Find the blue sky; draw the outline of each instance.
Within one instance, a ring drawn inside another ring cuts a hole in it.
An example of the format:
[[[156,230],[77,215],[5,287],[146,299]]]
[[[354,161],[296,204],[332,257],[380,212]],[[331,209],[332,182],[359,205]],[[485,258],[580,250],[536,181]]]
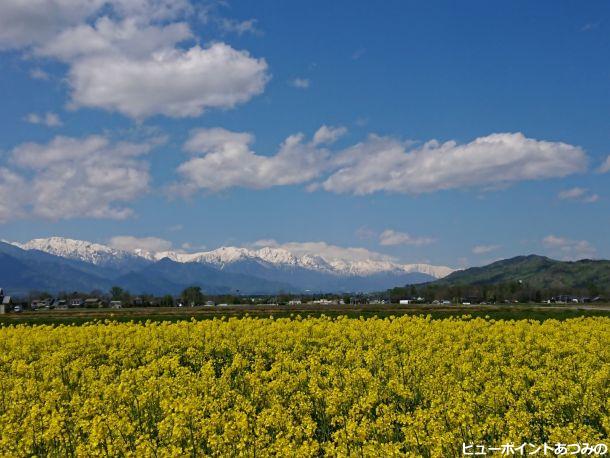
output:
[[[610,190],[606,162],[610,151],[610,4],[600,1],[424,2],[239,2],[221,3],[114,0],[37,0],[28,8],[13,0],[0,5],[0,152],[0,237],[19,241],[57,235],[108,243],[115,236],[143,238],[162,247],[190,250],[232,246],[321,242],[342,247],[360,247],[407,262],[426,262],[453,266],[474,265],[517,254],[538,253],[560,258],[609,257]]]

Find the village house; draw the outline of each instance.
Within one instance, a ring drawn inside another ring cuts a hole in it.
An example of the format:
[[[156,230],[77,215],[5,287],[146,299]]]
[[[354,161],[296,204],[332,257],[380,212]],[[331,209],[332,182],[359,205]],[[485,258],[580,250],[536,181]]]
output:
[[[7,312],[10,308],[12,304],[11,296],[5,296],[2,288],[0,288],[0,314],[3,314]]]
[[[84,300],[80,298],[74,298],[70,300],[70,307],[73,308],[78,308],[83,307],[84,303]]]
[[[57,299],[53,304],[56,309],[63,310],[68,309],[68,301],[64,299]]]
[[[311,301],[312,304],[329,305],[337,305],[338,303],[338,301],[336,300],[324,299],[317,299],[319,300],[315,300]]]
[[[87,298],[84,302],[84,306],[88,308],[98,308],[103,306],[103,305],[102,301],[98,298]]]
[[[118,300],[114,300],[110,302],[110,308],[117,309],[123,308],[122,307],[122,302]]]
[[[32,300],[30,306],[32,310],[45,309],[50,309],[53,302],[53,300],[49,298],[45,299],[42,299]]]

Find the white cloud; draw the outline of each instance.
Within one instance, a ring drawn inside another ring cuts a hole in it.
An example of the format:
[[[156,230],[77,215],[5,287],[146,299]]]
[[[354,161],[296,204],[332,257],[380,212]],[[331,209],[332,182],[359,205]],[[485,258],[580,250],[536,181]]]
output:
[[[191,193],[199,189],[218,191],[232,187],[240,187],[262,189],[277,186],[303,183],[318,177],[325,169],[328,159],[327,150],[317,148],[312,142],[305,142],[302,134],[290,135],[282,144],[278,152],[272,156],[259,155],[251,150],[250,145],[255,139],[251,134],[234,132],[219,128],[193,130],[189,140],[185,143],[184,148],[197,156],[180,165],[177,170],[183,179],[180,185],[174,186],[184,193]]]
[[[260,239],[246,246],[256,248],[271,247],[276,248],[280,246],[280,243],[278,242],[274,239]]]
[[[145,22],[168,21],[193,13],[195,9],[196,2],[191,2],[188,0],[104,0],[104,6],[111,5],[118,15],[129,17],[136,17]],[[91,2],[97,0],[87,0]]]
[[[553,235],[547,235],[542,241],[543,245],[554,255],[566,260],[572,260],[595,257],[596,250],[587,240],[573,240],[566,238]]]
[[[93,25],[83,24],[64,30],[52,39],[35,48],[35,53],[40,56],[54,58],[68,63],[96,55],[134,58],[132,59],[146,58],[156,51],[162,49],[170,49],[178,43],[192,37],[191,31],[187,23],[181,22],[174,23],[163,26],[142,24],[134,18],[127,18],[117,22],[107,17],[100,17]]]
[[[270,78],[265,60],[251,57],[246,51],[239,51],[221,42],[205,47],[197,45],[185,48],[178,45],[196,38],[186,20],[196,8],[187,1],[151,0],[32,0],[31,4],[17,0],[0,4],[0,47],[21,49],[33,56],[56,59],[66,63],[68,67],[67,81],[70,91],[72,108],[87,107],[116,111],[138,120],[158,114],[174,117],[200,116],[208,108],[231,108],[261,93]],[[4,31],[2,25],[9,25]]]
[[[520,133],[501,133],[478,138],[467,144],[459,145],[453,141],[442,143],[430,141],[419,147],[409,148],[408,144],[394,139],[372,135],[365,141],[347,149],[337,157],[336,164],[337,170],[321,184],[323,189],[337,193],[348,193],[363,195],[381,191],[416,194],[456,188],[481,187],[495,187],[518,181],[560,177],[586,169],[587,157],[581,148],[564,143],[543,141],[527,138]]]
[[[50,79],[50,77],[48,73],[43,70],[39,68],[35,68],[30,71],[30,76],[32,79],[41,80],[45,81]]]
[[[337,127],[322,125],[315,133],[313,139],[313,144],[316,145],[327,144],[331,144],[338,140],[342,136],[346,134],[347,130],[345,127]]]
[[[25,121],[26,121],[32,124],[39,124],[44,125],[48,127],[58,127],[63,124],[61,120],[57,114],[50,112],[45,113],[47,114],[41,115],[34,113],[30,113],[25,117]]]
[[[290,85],[296,88],[301,89],[305,89],[309,88],[310,84],[310,80],[306,78],[296,78],[290,81]]]
[[[308,143],[301,133],[288,137],[276,155],[258,155],[250,149],[255,137],[248,133],[230,131],[220,128],[197,129],[193,131],[183,148],[197,156],[178,166],[178,171],[184,180],[178,187],[181,194],[189,194],[198,189],[217,191],[233,187],[263,189],[275,186],[308,183],[307,190],[312,191],[321,188],[328,191],[361,195],[382,191],[417,194],[447,189],[477,187],[487,189],[498,187],[518,181],[560,177],[587,169],[587,155],[578,147],[562,143],[541,141],[526,138],[521,134],[493,134],[464,145],[449,142],[442,144],[432,141],[418,147],[413,146],[413,142],[402,142],[389,138],[370,135],[367,140],[332,155],[322,144],[328,145],[345,133],[345,128],[322,126]],[[310,182],[322,176],[327,176],[322,182]]]
[[[235,33],[240,36],[246,33],[249,33],[257,35],[261,34],[261,31],[256,27],[257,21],[256,19],[252,19],[240,21],[234,19],[222,17],[217,20],[218,25],[222,31],[230,33]]]
[[[192,117],[201,115],[206,108],[230,108],[247,101],[262,92],[268,80],[266,62],[262,59],[253,59],[246,52],[238,51],[223,43],[217,43],[208,48],[194,47],[184,52],[175,49],[156,53],[146,59],[139,60],[113,56],[104,56],[88,58],[76,62],[69,73],[74,107],[89,106],[120,112],[128,116],[139,119],[156,114],[162,114],[173,117]]]
[[[295,242],[279,243],[272,239],[265,239],[254,242],[252,246],[258,248],[268,247],[284,249],[297,256],[309,255],[316,256],[320,256],[325,259],[340,259],[348,261],[366,261],[370,260],[381,261],[395,261],[395,257],[358,247],[342,247],[326,243],[321,241],[317,242]]]
[[[148,163],[138,158],[150,151],[156,144],[156,140],[141,144],[121,142],[113,143],[106,137],[93,135],[82,139],[59,136],[46,144],[26,143],[14,148],[11,153],[11,161],[21,172],[11,171],[13,181],[20,180],[27,192],[20,192],[19,187],[0,186],[0,201],[19,200],[21,213],[52,220],[81,217],[122,219],[132,215],[132,210],[124,205],[147,192],[149,180]]]
[[[81,24],[86,21],[101,13],[110,14],[122,17],[133,17],[144,23],[153,21],[172,20],[191,12],[193,8],[187,0],[26,0],[3,0],[0,4],[0,49],[12,49],[34,46],[47,42],[67,28]]]
[[[382,232],[379,237],[379,241],[380,245],[385,246],[407,245],[420,246],[431,244],[435,241],[433,238],[425,237],[414,237],[407,233],[395,231],[390,229],[387,229]]]
[[[0,167],[0,223],[4,223],[13,220],[19,219],[25,217],[25,212],[23,207],[29,199],[30,190],[28,184],[24,178],[12,171],[4,167]]]
[[[100,0],[83,1],[79,0],[3,0],[0,4],[0,47],[5,49],[25,47],[46,41],[63,28],[83,21],[101,7],[104,1]]]
[[[581,198],[588,191],[585,189],[577,187],[559,192],[558,197],[558,198],[563,200]]]
[[[610,172],[610,154],[601,165],[598,169],[598,173],[606,173]]]
[[[187,242],[181,244],[181,250],[178,251],[190,253],[203,251],[207,249],[207,246],[203,244],[194,244]]]
[[[498,250],[502,246],[500,245],[477,245],[473,247],[472,251],[473,253],[478,255],[485,254]]]
[[[114,236],[109,241],[109,246],[126,251],[141,250],[147,252],[156,252],[169,250],[172,246],[172,242],[156,237],[142,237],[140,238],[132,236]]]
[[[247,149],[249,144],[254,143],[254,135],[244,132],[235,132],[227,130],[223,128],[203,128],[201,129],[195,129],[190,133],[190,137],[184,145],[184,149],[191,153],[201,153],[205,154],[228,149],[234,150]]]
[[[568,200],[577,201],[585,203],[591,203],[596,202],[599,198],[599,194],[590,193],[586,188],[575,187],[565,190],[558,193],[558,198],[562,200]]]

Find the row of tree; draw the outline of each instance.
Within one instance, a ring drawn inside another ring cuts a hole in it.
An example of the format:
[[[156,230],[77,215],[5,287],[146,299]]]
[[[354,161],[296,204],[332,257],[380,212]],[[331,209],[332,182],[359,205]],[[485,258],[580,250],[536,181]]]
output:
[[[73,299],[83,299],[95,298],[107,304],[111,301],[120,301],[123,307],[158,306],[195,306],[204,305],[209,302],[216,304],[227,304],[227,305],[248,303],[253,304],[287,304],[291,301],[300,300],[304,302],[319,299],[334,300],[338,301],[343,300],[347,303],[359,301],[366,302],[366,296],[362,295],[357,296],[332,294],[319,294],[303,296],[284,293],[272,295],[253,295],[243,296],[231,294],[220,295],[214,294],[208,294],[198,286],[187,287],[178,296],[171,295],[155,296],[148,294],[142,294],[134,295],[120,287],[116,286],[107,291],[95,290],[88,293],[78,292],[61,292],[55,295],[42,291],[33,291],[25,298],[16,298],[16,302],[30,305],[33,301],[48,300],[60,300],[69,302]]]
[[[532,286],[526,282],[515,281],[493,284],[471,285],[451,285],[439,283],[432,283],[393,288],[386,292],[383,297],[392,302],[396,302],[404,298],[421,298],[426,302],[432,302],[436,300],[448,300],[455,302],[470,299],[482,302],[497,303],[508,301],[512,302],[516,301],[522,303],[535,303],[569,297],[587,300],[600,299],[607,293],[598,286],[593,284],[578,288],[541,288]]]
[[[105,292],[99,290],[88,293],[73,292],[69,293],[63,292],[53,296],[46,292],[32,292],[27,299],[16,302],[29,303],[36,299],[59,299],[69,301],[76,298],[98,298],[104,302],[121,301],[123,307],[136,306],[194,306],[203,305],[209,302],[227,304],[262,303],[288,304],[292,301],[308,302],[323,299],[346,304],[359,304],[382,301],[389,303],[397,303],[405,298],[427,303],[448,300],[455,304],[463,301],[497,303],[505,302],[536,303],[561,298],[572,297],[586,300],[603,299],[607,293],[594,286],[579,288],[535,288],[521,281],[494,284],[476,285],[451,285],[435,283],[397,287],[384,292],[364,294],[318,294],[304,295],[286,294],[249,296],[229,295],[210,295],[197,286],[186,287],[179,295],[154,296],[147,294],[133,295],[123,288],[116,286]]]

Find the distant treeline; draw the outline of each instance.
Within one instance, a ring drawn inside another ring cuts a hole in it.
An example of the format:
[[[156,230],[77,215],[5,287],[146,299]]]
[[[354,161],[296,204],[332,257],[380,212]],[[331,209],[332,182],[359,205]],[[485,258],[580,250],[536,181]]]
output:
[[[95,298],[100,299],[100,303],[110,303],[110,301],[120,301],[123,307],[154,306],[190,306],[228,304],[285,304],[318,301],[331,301],[338,304],[393,303],[398,303],[402,300],[409,299],[414,302],[429,303],[436,301],[449,301],[453,303],[467,302],[478,303],[482,302],[493,303],[513,302],[526,303],[537,303],[549,301],[569,301],[576,298],[581,302],[605,300],[610,296],[607,290],[594,285],[581,288],[533,288],[526,282],[515,281],[495,284],[473,285],[452,285],[431,283],[398,287],[379,293],[296,294],[282,293],[267,295],[259,295],[207,294],[202,288],[195,286],[186,288],[178,295],[170,295],[156,296],[148,294],[135,295],[120,287],[113,287],[107,292],[96,290],[88,293],[78,292],[64,292],[54,295],[47,292],[31,292],[28,297],[14,298],[13,303],[29,304],[38,300],[65,300]]]
[[[120,301],[123,307],[142,307],[192,306],[225,304],[229,305],[236,304],[289,304],[290,302],[333,301],[337,303],[368,303],[371,296],[367,294],[299,294],[283,293],[263,295],[211,294],[207,294],[201,287],[193,286],[186,288],[178,295],[168,295],[157,296],[150,294],[132,294],[121,287],[115,286],[108,291],[94,290],[90,292],[61,292],[54,294],[43,291],[33,291],[25,297],[12,297],[12,303],[27,305],[41,301],[45,301],[51,305],[60,301],[65,302],[69,307],[73,299],[81,299],[84,307],[88,305],[84,302],[91,298],[99,299],[99,302],[89,302],[96,307],[100,304],[107,305],[112,301]]]
[[[537,303],[548,301],[578,299],[583,301],[606,298],[608,297],[608,290],[593,284],[578,288],[542,288],[531,286],[526,282],[516,281],[493,284],[469,285],[452,285],[431,283],[394,288],[386,292],[383,297],[395,303],[404,298],[420,298],[426,302],[448,300],[454,302],[467,300],[471,301],[495,303],[508,301],[526,303],[530,302]]]

